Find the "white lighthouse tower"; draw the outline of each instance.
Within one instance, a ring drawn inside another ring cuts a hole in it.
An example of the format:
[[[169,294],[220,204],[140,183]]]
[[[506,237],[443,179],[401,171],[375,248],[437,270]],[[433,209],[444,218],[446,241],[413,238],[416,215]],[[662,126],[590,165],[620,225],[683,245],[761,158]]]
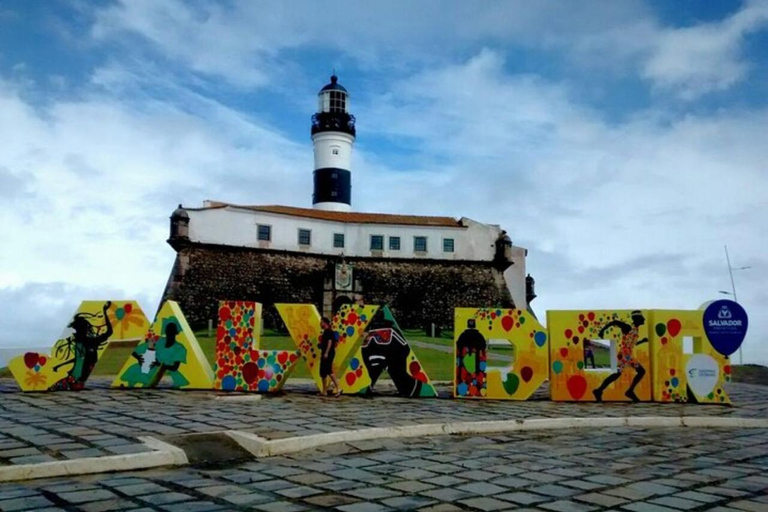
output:
[[[338,77],[332,74],[330,83],[323,87],[318,94],[318,112],[312,116],[312,124],[311,131],[314,149],[314,180],[313,207],[320,210],[345,212],[351,210],[351,155],[356,133],[354,116],[349,113],[349,93],[338,81]]]

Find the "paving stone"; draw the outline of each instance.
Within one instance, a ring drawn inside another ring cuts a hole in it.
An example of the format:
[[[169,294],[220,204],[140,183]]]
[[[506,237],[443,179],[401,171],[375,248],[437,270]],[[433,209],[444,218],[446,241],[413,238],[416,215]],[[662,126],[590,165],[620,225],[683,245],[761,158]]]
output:
[[[473,482],[466,484],[457,486],[456,488],[461,491],[468,492],[477,495],[486,496],[507,491],[506,488],[489,483],[481,482]]]
[[[752,512],[765,512],[766,508],[766,504],[757,501],[747,500],[742,500],[729,503],[728,506],[735,509],[747,511]]]
[[[656,504],[673,508],[683,510],[689,510],[701,507],[701,503],[696,501],[691,500],[687,500],[682,498],[671,496],[665,496],[660,498],[656,498],[650,501],[650,503]]]
[[[510,492],[496,495],[495,498],[523,505],[530,505],[539,503],[548,500],[548,498],[541,495],[523,491],[518,491],[516,492]]]
[[[542,495],[558,498],[563,498],[572,496],[581,493],[578,490],[560,485],[552,484],[547,484],[528,488],[528,490]]]
[[[160,494],[143,495],[139,498],[140,500],[153,505],[163,505],[185,501],[194,499],[193,497],[188,495],[177,492],[165,492]]]
[[[238,506],[245,507],[268,503],[276,500],[272,497],[258,492],[249,492],[245,493],[241,493],[219,496],[219,498]]]
[[[447,503],[439,503],[431,506],[423,507],[418,509],[418,512],[454,512],[462,510],[462,509],[454,505]]]
[[[97,501],[78,504],[79,509],[85,512],[98,512],[121,511],[135,508],[138,504],[124,499],[111,499],[113,500]]]
[[[7,512],[37,510],[54,504],[43,496],[27,496],[29,497],[16,498],[0,501],[0,510]]]
[[[382,505],[374,503],[362,502],[352,504],[339,506],[337,510],[344,512],[382,512],[387,511],[391,509]]]
[[[581,494],[573,497],[574,499],[580,501],[604,507],[615,507],[622,504],[627,503],[627,500],[618,497],[595,492],[593,493]]]
[[[465,483],[468,481],[452,476],[443,475],[438,477],[425,479],[423,481],[427,483],[445,487],[450,486],[454,486],[458,484]]]
[[[428,506],[434,503],[436,503],[435,500],[420,496],[397,496],[381,500],[381,503],[392,509],[399,510],[413,510]]]
[[[434,489],[436,486],[424,482],[418,481],[401,481],[397,482],[386,484],[386,488],[387,487],[400,491],[411,494],[418,493],[422,491],[430,489]]]
[[[589,512],[594,510],[598,510],[598,507],[584,503],[580,503],[568,500],[558,500],[552,502],[537,504],[538,507],[559,512]]]
[[[77,504],[94,501],[108,500],[118,497],[113,493],[104,489],[91,489],[93,490],[88,490],[58,493],[58,497],[65,500],[70,503]]]
[[[360,498],[368,500],[377,500],[400,495],[401,493],[394,490],[382,487],[372,486],[367,486],[362,488],[345,491],[348,494]]]
[[[509,508],[509,502],[499,500],[491,498],[477,497],[458,501],[463,505],[479,510],[486,511],[490,511],[501,510]]]
[[[205,512],[222,510],[226,508],[210,501],[187,501],[185,502],[163,506],[162,509],[169,512]]]
[[[629,510],[635,512],[675,512],[675,509],[670,508],[658,505],[647,503],[632,503],[622,506],[622,510]]]
[[[472,494],[455,489],[449,488],[439,488],[420,492],[419,494],[442,501],[451,502],[458,501],[462,499],[468,499],[474,497]]]
[[[293,503],[286,501],[276,501],[274,502],[257,505],[253,508],[267,512],[297,512],[307,510],[307,507],[299,504]]]
[[[298,487],[292,487],[284,489],[277,490],[276,493],[289,498],[300,498],[314,495],[323,493],[323,491],[306,486],[300,486]]]
[[[118,491],[129,496],[139,496],[149,494],[155,494],[169,491],[168,489],[162,486],[149,482],[143,483],[114,487]]]

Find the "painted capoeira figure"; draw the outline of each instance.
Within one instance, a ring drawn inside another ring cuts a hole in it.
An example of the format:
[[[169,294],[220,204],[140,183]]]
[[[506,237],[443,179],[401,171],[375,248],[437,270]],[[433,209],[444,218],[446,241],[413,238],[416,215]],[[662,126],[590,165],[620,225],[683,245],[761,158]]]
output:
[[[593,391],[596,401],[601,402],[604,390],[621,376],[625,369],[630,368],[635,370],[636,374],[625,395],[634,402],[639,402],[639,399],[635,393],[635,389],[646,373],[645,369],[634,356],[634,348],[638,345],[649,342],[647,337],[639,341],[639,327],[646,323],[641,311],[636,310],[631,313],[632,325],[619,320],[613,320],[602,327],[599,333],[600,339],[604,337],[605,331],[611,327],[618,327],[622,333],[617,359],[617,371],[607,377],[599,387]]]

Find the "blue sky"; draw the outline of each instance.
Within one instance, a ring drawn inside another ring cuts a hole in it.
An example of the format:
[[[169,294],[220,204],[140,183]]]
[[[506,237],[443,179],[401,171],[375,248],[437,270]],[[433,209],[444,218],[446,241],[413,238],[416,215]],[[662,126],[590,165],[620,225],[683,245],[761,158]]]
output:
[[[309,124],[317,93],[334,67],[351,94],[359,131],[354,160],[353,206],[360,210],[462,216],[503,225],[529,253],[528,268],[537,277],[537,310],[594,307],[695,308],[730,287],[722,246],[728,243],[735,265],[752,267],[736,274],[739,297],[753,317],[745,354],[748,361],[768,363],[768,293],[762,286],[768,266],[768,172],[768,2],[556,2],[189,2],[156,0],[81,2],[9,0],[0,5],[0,215],[4,243],[0,257],[0,345],[49,344],[81,298],[111,295],[138,298],[147,310],[155,310],[175,253],[165,244],[168,216],[178,202],[197,206],[204,198],[251,204],[310,205],[312,158]]]

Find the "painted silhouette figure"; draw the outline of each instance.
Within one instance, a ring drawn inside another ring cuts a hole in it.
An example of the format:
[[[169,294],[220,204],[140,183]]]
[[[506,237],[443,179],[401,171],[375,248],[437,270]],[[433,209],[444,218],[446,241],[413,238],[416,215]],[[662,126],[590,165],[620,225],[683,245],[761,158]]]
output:
[[[155,387],[166,372],[171,379],[173,387],[178,388],[186,386],[190,383],[179,370],[181,364],[187,364],[187,349],[176,339],[180,332],[179,327],[175,321],[168,321],[164,328],[164,335],[157,340],[148,340],[137,346],[132,355],[137,362],[131,366],[119,378],[130,387],[134,387],[140,384],[144,387]]]
[[[460,335],[456,343],[457,359],[456,363],[457,383],[457,390],[461,396],[481,396],[481,389],[486,385],[487,343],[484,337],[476,328],[475,319],[468,319],[466,328]]]
[[[634,402],[639,402],[639,399],[635,393],[635,389],[646,373],[645,369],[634,356],[634,348],[638,345],[648,342],[648,337],[638,340],[639,334],[639,327],[645,324],[645,318],[639,310],[636,310],[631,313],[632,326],[623,321],[613,320],[602,327],[599,333],[600,338],[603,338],[606,330],[612,327],[618,327],[622,333],[619,349],[618,358],[617,371],[606,378],[600,386],[593,391],[596,401],[601,403],[604,390],[621,376],[625,369],[630,368],[634,369],[636,374],[632,382],[625,395]]]
[[[401,396],[414,397],[422,396],[422,390],[424,383],[416,379],[408,373],[408,359],[411,349],[404,337],[399,334],[393,327],[385,327],[369,331],[362,346],[362,353],[363,361],[368,371],[371,381],[371,390],[384,370],[387,370],[398,391]],[[431,387],[427,396],[432,396],[433,391]]]
[[[90,318],[98,318],[98,314],[80,313],[76,314],[68,327],[75,331],[70,336],[58,343],[54,348],[54,353],[58,358],[67,360],[53,368],[54,372],[63,366],[73,364],[66,376],[50,386],[48,390],[80,390],[84,388],[85,383],[91,374],[98,359],[99,350],[105,345],[114,332],[106,312],[111,306],[111,302],[107,301],[102,308],[102,314],[105,324],[102,326],[91,323]],[[106,327],[103,333],[99,333],[101,327]]]

